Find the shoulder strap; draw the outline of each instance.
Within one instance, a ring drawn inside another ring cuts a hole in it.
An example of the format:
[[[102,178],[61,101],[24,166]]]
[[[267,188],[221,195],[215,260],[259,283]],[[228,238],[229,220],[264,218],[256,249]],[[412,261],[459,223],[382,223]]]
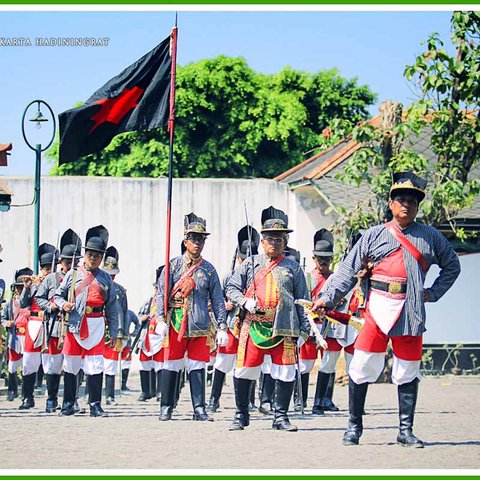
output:
[[[82,292],[92,283],[95,278],[95,274],[91,272],[87,272],[85,268],[81,266],[79,268],[82,273],[85,277],[81,284],[77,288],[75,291],[75,296],[77,296]]]
[[[393,224],[393,222],[387,222],[386,227],[392,235],[419,263],[422,269],[425,273],[429,270],[425,259],[421,253],[406,237],[400,230],[398,227]]]

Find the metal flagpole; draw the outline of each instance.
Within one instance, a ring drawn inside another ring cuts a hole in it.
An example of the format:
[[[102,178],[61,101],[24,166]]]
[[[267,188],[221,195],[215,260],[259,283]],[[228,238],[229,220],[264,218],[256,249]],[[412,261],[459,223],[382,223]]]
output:
[[[170,135],[169,152],[169,165],[168,180],[167,203],[166,228],[166,241],[165,262],[164,273],[165,277],[164,288],[164,315],[166,316],[168,308],[169,285],[170,255],[171,216],[172,185],[173,175],[173,152],[175,116],[175,93],[176,71],[177,32],[178,34],[177,23],[177,13],[175,19],[175,25],[171,33],[171,55],[172,59],[171,68],[170,97],[170,113],[168,123],[168,130]]]

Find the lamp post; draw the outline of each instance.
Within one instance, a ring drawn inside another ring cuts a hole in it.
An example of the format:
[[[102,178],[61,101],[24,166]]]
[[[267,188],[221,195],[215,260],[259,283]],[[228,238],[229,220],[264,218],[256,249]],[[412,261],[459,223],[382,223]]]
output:
[[[49,148],[53,142],[56,130],[56,122],[54,113],[50,106],[43,100],[33,100],[25,109],[22,118],[22,135],[28,147],[36,152],[35,176],[34,193],[34,204],[35,208],[34,213],[34,231],[33,254],[33,269],[35,274],[38,274],[38,254],[39,240],[40,218],[40,195],[41,187],[40,183],[41,175],[41,153]],[[45,117],[41,111],[41,105],[43,105],[49,110],[53,123],[52,135],[47,145],[44,148],[39,142],[34,146],[28,141],[25,129],[25,119],[27,112],[33,104],[37,104],[37,110],[33,118],[28,120],[35,123],[37,129],[42,129],[42,123],[49,122],[49,119]]]

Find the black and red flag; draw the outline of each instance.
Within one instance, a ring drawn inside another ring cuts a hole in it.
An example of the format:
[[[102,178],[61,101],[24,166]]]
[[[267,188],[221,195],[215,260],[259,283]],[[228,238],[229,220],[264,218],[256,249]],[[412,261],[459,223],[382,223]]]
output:
[[[60,143],[59,154],[59,164],[74,162],[80,157],[96,152],[108,146],[115,135],[125,132],[157,128],[167,125],[169,119],[172,69],[172,58],[170,52],[170,35],[151,51],[110,80],[90,97],[83,106],[65,111],[59,114]]]

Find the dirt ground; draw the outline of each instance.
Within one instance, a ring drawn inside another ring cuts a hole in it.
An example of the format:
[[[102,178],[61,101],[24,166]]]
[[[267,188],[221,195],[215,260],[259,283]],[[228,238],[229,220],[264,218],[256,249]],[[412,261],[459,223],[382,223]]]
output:
[[[256,412],[252,414],[251,425],[243,432],[229,432],[228,427],[234,414],[233,379],[228,375],[219,413],[214,414],[215,422],[195,422],[191,420],[191,406],[188,383],[183,390],[177,412],[171,422],[158,422],[159,405],[156,401],[139,402],[139,372],[132,372],[129,381],[131,392],[117,397],[118,406],[103,407],[111,415],[107,418],[92,418],[88,416],[62,417],[44,412],[45,396],[36,396],[36,408],[26,411],[18,411],[19,399],[9,403],[4,395],[0,396],[0,420],[3,449],[1,469],[121,469],[125,474],[127,469],[197,469],[302,469],[306,474],[318,469],[480,469],[480,377],[427,377],[421,382],[414,432],[427,443],[424,449],[403,448],[395,443],[398,420],[396,387],[386,384],[376,384],[369,387],[364,425],[365,430],[359,447],[342,447],[341,438],[347,423],[347,387],[336,386],[334,400],[341,410],[322,417],[310,416],[314,385],[310,383],[308,408],[304,416],[292,412],[291,419],[300,428],[296,434],[271,430],[271,419]],[[87,405],[81,398],[80,404]]]

